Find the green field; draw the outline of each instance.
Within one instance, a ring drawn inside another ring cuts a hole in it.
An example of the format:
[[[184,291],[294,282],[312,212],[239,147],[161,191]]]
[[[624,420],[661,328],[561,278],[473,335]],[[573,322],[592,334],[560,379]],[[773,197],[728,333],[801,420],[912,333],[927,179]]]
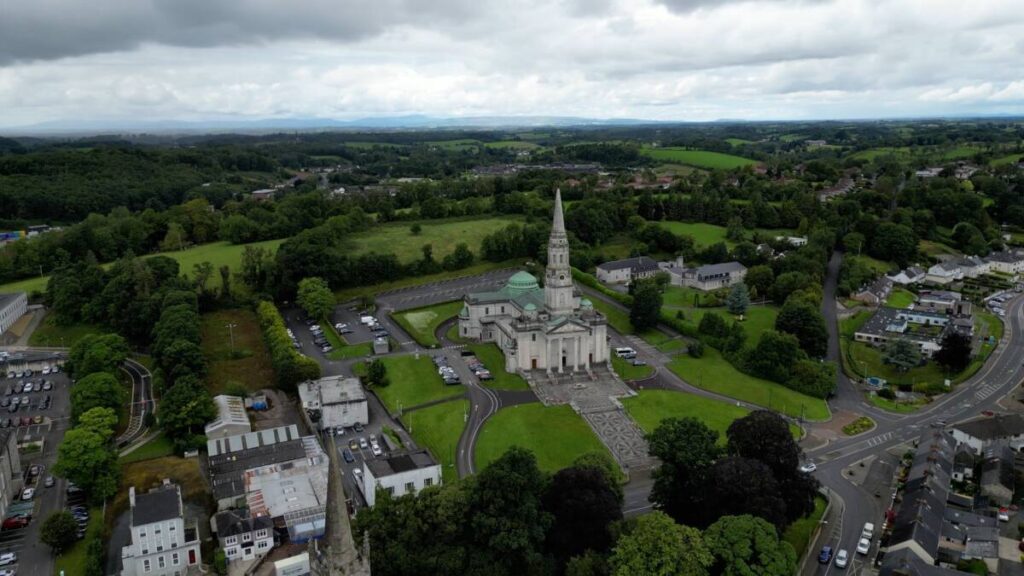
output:
[[[125,464],[174,455],[174,446],[172,441],[161,433],[151,440],[126,455],[119,458],[119,463]]]
[[[383,292],[414,286],[477,275],[499,269],[512,267],[522,264],[522,260],[510,261],[499,262],[481,262],[460,270],[446,271],[434,274],[421,276],[412,276],[389,282],[366,286],[355,287],[336,291],[335,295],[338,302],[344,302],[365,297],[373,297]],[[515,271],[509,271],[510,277]]]
[[[422,246],[429,244],[433,247],[433,258],[439,262],[447,255],[454,251],[455,246],[460,243],[465,243],[478,256],[481,241],[486,236],[510,224],[522,221],[514,217],[494,217],[492,218],[427,221],[419,222],[422,231],[417,235],[413,235],[410,229],[412,223],[398,223],[381,225],[349,237],[344,243],[350,255],[358,255],[373,252],[380,254],[394,253],[404,263],[420,260],[422,256]]]
[[[724,140],[730,144],[730,145],[735,146],[754,143],[755,142],[750,140],[739,138],[727,138]]]
[[[674,308],[684,308],[686,309],[705,304],[714,299],[710,298],[711,293],[688,287],[671,285],[666,287],[663,296],[663,306]]]
[[[1011,164],[1015,164],[1019,162],[1021,158],[1024,158],[1024,154],[1019,153],[1015,153],[1010,155],[1004,156],[991,160],[989,164],[994,167],[1004,165]]]
[[[506,372],[504,356],[495,343],[487,343],[485,344],[470,344],[467,348],[486,366],[493,376],[492,380],[480,382],[490,388],[504,390],[528,390],[530,385],[518,374]]]
[[[699,359],[683,355],[677,357],[667,366],[676,374],[691,384],[720,394],[779,411],[794,417],[804,416],[806,420],[826,420],[829,416],[828,407],[824,400],[804,395],[776,383],[745,374],[736,369],[716,349],[705,347],[704,356]]]
[[[399,407],[407,408],[435,400],[464,394],[464,388],[460,385],[446,386],[441,379],[430,357],[426,355],[420,355],[418,359],[413,356],[394,356],[382,358],[387,370],[389,385],[385,387],[374,387],[375,392],[391,413],[399,412]]]
[[[894,308],[906,308],[915,302],[915,294],[903,288],[894,288],[885,302],[885,305]]]
[[[45,347],[54,346],[69,347],[85,336],[92,333],[106,333],[110,331],[98,325],[84,324],[74,324],[63,326],[56,324],[53,314],[48,314],[28,339],[31,346],[41,346]]]
[[[345,344],[341,346],[334,346],[334,350],[328,353],[327,357],[332,360],[340,360],[350,358],[354,358],[370,356],[373,352],[373,346],[371,342],[365,342],[351,345]]]
[[[934,241],[922,240],[919,243],[919,248],[921,252],[929,256],[948,255],[960,255],[959,251],[943,243]]]
[[[611,357],[612,365],[615,372],[620,378],[626,381],[635,380],[640,380],[648,377],[652,375],[654,371],[653,367],[649,365],[637,366],[632,365],[630,361],[622,359],[616,355]]]
[[[201,315],[201,348],[209,369],[205,381],[212,396],[225,392],[230,384],[239,384],[251,392],[273,386],[276,378],[255,313],[248,309],[228,309]]]
[[[725,227],[703,223],[688,223],[672,221],[665,221],[658,223],[664,228],[675,234],[691,236],[697,245],[702,246],[707,246],[718,243],[723,242],[731,248],[735,243],[726,239],[726,234],[727,230]]]
[[[863,150],[855,153],[850,156],[851,158],[868,160],[873,162],[876,158],[892,155],[903,157],[910,155],[910,147],[880,147]]]
[[[726,430],[733,421],[749,414],[749,410],[732,404],[692,394],[667,390],[642,390],[636,396],[623,399],[622,402],[626,410],[642,429],[646,433],[651,433],[663,419],[671,417],[681,418],[692,417],[701,421],[710,428],[719,433],[719,443],[724,445]]]
[[[775,322],[779,312],[779,308],[772,306],[751,306],[740,323],[747,335],[747,345],[755,345],[763,332],[774,329]],[[717,313],[729,322],[733,321],[735,317],[723,308],[706,308],[702,309],[687,309],[683,310],[685,321],[696,328],[704,314],[711,312]],[[676,313],[673,308],[671,314]]]
[[[456,481],[458,476],[455,466],[455,455],[460,436],[465,426],[465,413],[470,408],[467,400],[455,400],[405,413],[401,418],[407,429],[411,430],[411,435],[420,447],[427,448],[442,466],[443,479],[446,483]]]
[[[158,255],[171,257],[179,262],[181,272],[191,277],[194,264],[208,261],[213,265],[214,273],[210,279],[209,287],[218,287],[222,284],[218,271],[221,266],[227,265],[236,273],[241,267],[241,256],[245,246],[264,247],[275,253],[282,240],[270,240],[246,245],[236,245],[223,241],[200,245],[181,251],[164,252],[143,257],[146,258]],[[45,276],[10,283],[0,286],[0,292],[14,292],[21,291],[30,292],[37,291],[41,292],[45,290],[49,277]],[[104,267],[110,267],[106,263]]]
[[[673,147],[661,148],[645,148],[641,149],[641,153],[657,160],[673,163],[678,163],[695,166],[700,168],[728,170],[756,164],[756,161],[738,156],[716,152]]]
[[[531,450],[536,455],[539,467],[547,472],[554,472],[570,465],[580,455],[590,452],[602,452],[607,454],[607,450],[594,434],[586,422],[567,405],[546,407],[538,403],[531,403],[503,408],[486,422],[478,438],[475,453],[475,464],[478,471],[498,458],[510,447],[517,446]]]
[[[392,317],[420,345],[433,348],[439,345],[435,333],[440,324],[458,314],[463,306],[463,301],[454,301],[393,313]]]
[[[475,139],[455,139],[451,140],[427,141],[425,144],[438,147],[447,150],[460,150],[475,149],[482,144],[480,141]]]
[[[504,140],[506,141],[487,142],[484,146],[491,148],[506,148],[520,150],[530,150],[542,148],[543,147],[533,142],[520,141],[516,140]]]

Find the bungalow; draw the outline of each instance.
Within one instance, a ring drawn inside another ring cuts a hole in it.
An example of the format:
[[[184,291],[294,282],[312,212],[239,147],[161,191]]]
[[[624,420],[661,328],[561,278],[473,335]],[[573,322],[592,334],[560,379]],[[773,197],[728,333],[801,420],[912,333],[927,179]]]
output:
[[[959,280],[963,279],[964,275],[958,260],[952,259],[935,264],[928,269],[926,274],[925,281],[932,284],[943,285]]]
[[[882,276],[864,287],[859,291],[850,297],[853,299],[874,307],[881,305],[889,295],[891,291],[893,283],[889,278]]]
[[[598,280],[606,284],[629,284],[638,279],[653,277],[659,270],[659,264],[647,256],[641,256],[626,259],[608,262],[598,265],[596,271],[596,276]]]
[[[262,189],[251,192],[250,197],[255,201],[259,202],[273,200],[276,190],[274,189]]]
[[[682,264],[682,257],[673,262],[662,262],[658,264],[660,269],[668,273],[671,285],[690,287],[704,291],[708,291],[731,286],[742,281],[747,271],[746,267],[735,261],[703,266],[695,268],[687,268]]]
[[[900,271],[893,275],[889,276],[890,280],[897,284],[904,285],[915,284],[924,281],[926,275],[926,271],[918,267],[909,267]]]
[[[939,313],[950,313],[956,310],[957,306],[962,300],[962,296],[959,292],[940,290],[923,291],[919,294],[917,302],[916,309]]]
[[[915,176],[924,179],[938,177],[942,173],[943,169],[942,167],[928,167],[916,171]]]

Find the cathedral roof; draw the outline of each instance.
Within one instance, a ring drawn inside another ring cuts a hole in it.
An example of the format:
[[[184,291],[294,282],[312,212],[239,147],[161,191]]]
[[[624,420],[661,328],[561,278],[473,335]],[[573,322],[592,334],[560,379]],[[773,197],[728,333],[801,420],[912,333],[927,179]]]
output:
[[[524,271],[520,271],[513,275],[508,281],[504,289],[513,296],[525,293],[540,288],[537,279],[532,275]]]
[[[556,189],[554,211],[551,235],[564,237],[566,235],[560,190],[561,189]]]

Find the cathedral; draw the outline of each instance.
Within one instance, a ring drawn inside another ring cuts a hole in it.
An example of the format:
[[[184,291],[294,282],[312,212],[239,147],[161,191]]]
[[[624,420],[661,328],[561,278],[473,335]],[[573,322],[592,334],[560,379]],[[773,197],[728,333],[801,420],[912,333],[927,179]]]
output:
[[[605,365],[609,358],[606,319],[576,289],[572,280],[569,256],[569,245],[564,222],[560,190],[556,192],[552,227],[548,248],[544,287],[540,288],[535,277],[524,271],[514,274],[503,288],[496,291],[466,294],[458,322],[461,337],[497,344],[505,356],[505,369],[509,372],[544,370],[549,372],[588,371],[592,365]]]

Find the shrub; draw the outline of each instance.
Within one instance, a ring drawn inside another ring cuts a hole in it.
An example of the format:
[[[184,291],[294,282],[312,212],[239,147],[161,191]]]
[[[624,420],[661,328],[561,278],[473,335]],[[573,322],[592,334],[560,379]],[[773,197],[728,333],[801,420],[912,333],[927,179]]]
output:
[[[701,358],[704,353],[704,347],[703,343],[699,341],[695,341],[688,345],[688,351],[689,355],[695,358]]]

